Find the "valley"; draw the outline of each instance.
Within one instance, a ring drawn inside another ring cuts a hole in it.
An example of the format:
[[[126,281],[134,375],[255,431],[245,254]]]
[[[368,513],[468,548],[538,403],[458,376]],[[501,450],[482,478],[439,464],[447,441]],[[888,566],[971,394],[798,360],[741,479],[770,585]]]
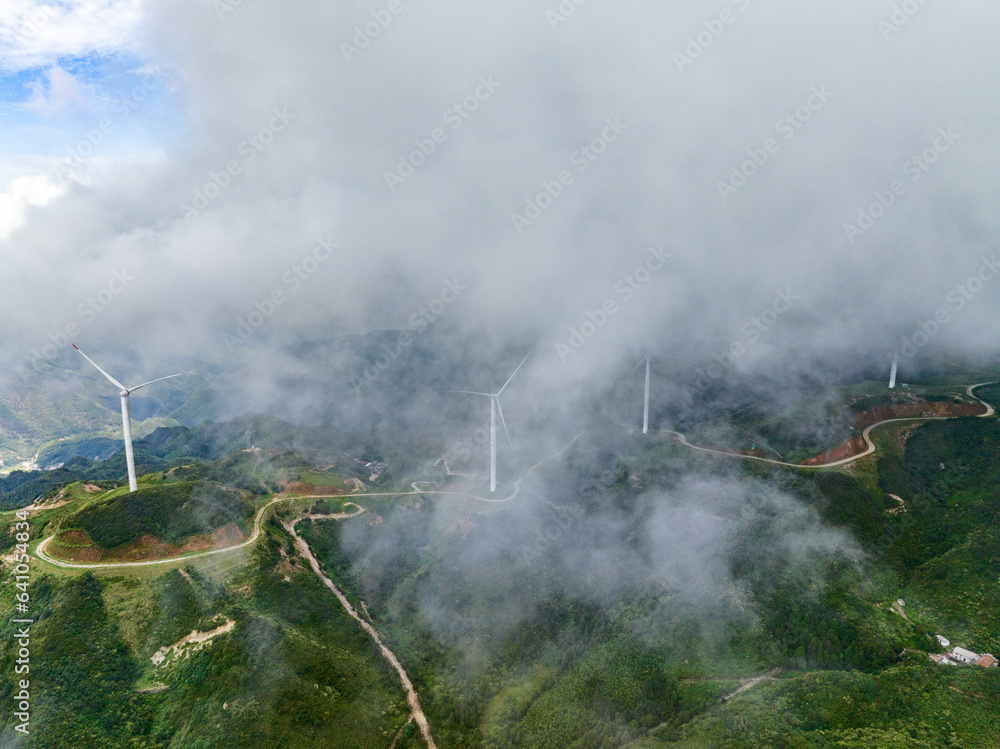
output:
[[[51,700],[40,708],[52,730],[85,732],[109,723],[109,705],[123,704],[143,719],[106,732],[112,747],[143,737],[152,747],[213,746],[220,731],[250,746],[539,747],[741,747],[833,737],[844,747],[908,739],[939,746],[946,725],[909,717],[881,697],[921,689],[923,710],[951,710],[964,724],[946,723],[963,746],[988,746],[1000,733],[991,716],[1000,703],[997,670],[940,666],[937,633],[978,652],[999,652],[1000,603],[995,595],[997,476],[988,456],[1000,451],[995,408],[1000,386],[984,383],[922,387],[881,408],[877,392],[852,395],[862,416],[854,427],[864,450],[818,463],[806,456],[795,462],[742,449],[738,414],[729,432],[663,429],[645,439],[623,427],[611,446],[605,429],[581,428],[541,453],[512,462],[517,472],[490,494],[480,465],[446,451],[411,457],[380,444],[359,449],[354,434],[291,425],[269,416],[161,429],[136,442],[139,491],[128,494],[120,451],[99,462],[77,456],[52,471],[8,475],[0,502],[30,508],[33,600],[38,604],[43,690],[55,695],[84,679],[106,679],[108,660],[85,661],[76,675],[56,669],[66,626],[115,653],[116,680],[103,682],[101,698],[70,713]],[[870,706],[889,722],[825,708],[817,699],[855,700],[871,691]],[[263,689],[262,669],[276,669],[279,687]],[[773,433],[767,441],[788,456],[788,437]],[[377,456],[382,472],[375,476],[357,454]],[[906,598],[905,618],[893,609],[897,598]]]

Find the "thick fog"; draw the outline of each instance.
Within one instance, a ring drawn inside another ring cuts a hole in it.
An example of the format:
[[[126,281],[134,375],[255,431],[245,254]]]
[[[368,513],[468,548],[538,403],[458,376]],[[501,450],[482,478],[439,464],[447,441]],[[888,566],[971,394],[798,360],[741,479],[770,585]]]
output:
[[[975,368],[995,359],[1000,338],[1000,55],[1000,6],[980,0],[692,1],[635,0],[347,1],[165,0],[78,2],[76,10],[19,0],[0,13],[7,126],[0,152],[0,395],[46,389],[54,403],[106,398],[107,426],[119,425],[115,392],[71,350],[74,342],[130,384],[181,371],[195,372],[132,404],[138,417],[171,415],[184,425],[264,411],[296,423],[330,424],[359,437],[350,458],[371,446],[403,477],[441,481],[446,458],[461,490],[485,491],[489,401],[453,390],[496,393],[526,354],[531,355],[502,400],[511,444],[500,430],[501,488],[562,449],[551,474],[535,473],[516,500],[498,507],[440,499],[415,520],[404,506],[374,532],[368,517],[344,525],[343,540],[360,578],[374,587],[399,552],[446,539],[441,565],[417,586],[417,611],[443,641],[462,641],[468,629],[503,637],[538,613],[538,600],[558,588],[601,605],[655,580],[677,606],[648,629],[689,614],[711,627],[755,623],[738,560],[753,557],[756,570],[805,570],[820,583],[830,559],[853,564],[864,556],[847,532],[824,523],[801,486],[786,491],[722,463],[660,465],[669,486],[638,487],[657,470],[625,476],[632,505],[609,506],[612,483],[586,481],[648,448],[629,441],[641,419],[642,357],[653,358],[653,430],[680,428],[691,411],[726,421],[729,406],[752,403],[763,412],[794,407],[807,416],[789,430],[832,447],[845,437],[829,422],[817,384],[886,377],[895,352],[903,379],[942,357]],[[495,591],[485,612],[460,598],[465,585]],[[602,498],[582,511],[584,488]],[[566,449],[575,437],[590,451]]]
[[[823,5],[749,0],[680,3],[524,2],[261,3],[188,1],[127,4],[116,52],[134,56],[178,124],[152,149],[123,157],[111,131],[93,149],[79,146],[126,104],[140,118],[142,93],[107,82],[102,97],[57,64],[61,54],[103,52],[111,43],[97,34],[87,49],[73,49],[55,20],[27,42],[14,40],[6,65],[18,82],[6,105],[35,117],[15,130],[44,128],[49,108],[80,111],[80,130],[50,152],[67,168],[32,172],[24,147],[9,156],[3,172],[37,182],[11,180],[0,202],[5,220],[1,345],[8,365],[57,358],[68,338],[108,350],[204,357],[224,363],[277,344],[392,328],[416,332],[447,317],[457,346],[474,346],[485,360],[522,343],[535,352],[530,368],[555,390],[581,385],[648,348],[747,372],[846,356],[883,365],[891,351],[933,345],[965,352],[991,351],[1000,330],[995,263],[998,227],[998,58],[993,52],[1000,13],[991,3],[841,2]]]

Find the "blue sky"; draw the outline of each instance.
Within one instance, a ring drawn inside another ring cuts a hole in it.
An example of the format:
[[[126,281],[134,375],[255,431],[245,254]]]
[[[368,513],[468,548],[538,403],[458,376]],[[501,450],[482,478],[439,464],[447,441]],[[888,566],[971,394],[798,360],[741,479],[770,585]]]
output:
[[[23,222],[28,207],[46,205],[65,192],[68,178],[87,183],[116,163],[159,160],[184,133],[171,75],[153,64],[141,41],[143,21],[141,0],[75,0],[68,2],[29,0],[5,0],[0,10],[0,241]]]
[[[102,120],[109,119],[115,127],[95,150],[94,156],[108,157],[156,151],[177,135],[179,123],[169,72],[160,70],[158,75],[150,75],[156,68],[132,56],[125,55],[91,56],[60,59],[50,65],[8,73],[0,77],[0,111],[3,117],[3,155],[41,156],[63,158],[99,127]]]
[[[156,68],[145,53],[141,42],[143,18],[140,0],[80,0],[42,3],[37,0],[5,0],[0,16],[0,194],[17,177],[51,173],[52,163],[72,156],[104,161],[120,158],[156,158],[183,132],[170,75],[148,76]],[[99,131],[103,120],[106,132]]]

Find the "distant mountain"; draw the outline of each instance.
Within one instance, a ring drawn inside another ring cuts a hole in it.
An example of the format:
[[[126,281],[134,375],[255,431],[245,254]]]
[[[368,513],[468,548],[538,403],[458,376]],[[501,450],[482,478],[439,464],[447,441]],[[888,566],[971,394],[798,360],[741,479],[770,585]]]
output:
[[[289,456],[292,463],[319,463],[343,469],[345,475],[362,474],[350,456],[355,454],[375,458],[383,457],[381,453],[368,448],[365,437],[340,432],[330,427],[297,427],[275,417],[263,416],[246,416],[222,423],[206,421],[192,428],[179,426],[159,428],[146,438],[134,441],[137,475],[168,471],[189,463],[207,467],[191,477],[216,481],[261,493],[277,489],[282,456]],[[94,460],[82,455],[71,457],[57,468],[49,470],[15,471],[0,478],[0,509],[22,507],[64,485],[76,481],[117,485],[128,483],[124,452],[120,442],[115,442],[116,450],[106,458]],[[254,470],[247,469],[246,462],[254,463]]]
[[[187,362],[169,365],[199,372],[142,390],[132,398],[133,435],[141,438],[160,426],[182,425],[193,427],[205,420],[224,421],[252,413],[269,414],[296,424],[330,424],[343,431],[371,431],[390,427],[401,434],[411,425],[425,423],[419,411],[442,408],[437,401],[445,391],[467,383],[465,372],[476,371],[468,356],[431,330],[422,336],[398,331],[378,331],[326,340],[303,342],[252,355],[227,371],[210,362]],[[53,467],[77,455],[102,460],[117,450],[122,433],[119,397],[101,376],[66,354],[61,359],[19,371],[0,371],[0,469]],[[137,366],[138,378],[156,374]]]
[[[20,371],[0,370],[0,469],[10,470],[22,463],[26,467],[57,465],[76,455],[102,459],[113,452],[113,443],[121,440],[122,429],[120,400],[116,391],[97,373],[88,368],[78,367],[75,359],[65,356],[53,363],[37,363],[37,368],[25,368]],[[175,425],[168,413],[181,406],[197,375],[162,382],[132,397],[133,435],[141,438],[159,426]],[[131,382],[139,377],[129,377],[124,381]],[[52,444],[61,440],[67,444]]]

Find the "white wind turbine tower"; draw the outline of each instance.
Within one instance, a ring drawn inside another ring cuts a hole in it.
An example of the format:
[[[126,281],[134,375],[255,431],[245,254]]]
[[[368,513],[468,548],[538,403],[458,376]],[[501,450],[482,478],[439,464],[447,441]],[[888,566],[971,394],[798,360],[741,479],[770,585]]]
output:
[[[647,354],[646,359],[644,396],[643,425],[642,433],[647,435],[648,431],[650,394],[651,362],[649,354]]]
[[[894,390],[896,383],[897,372],[898,362],[898,355],[894,355],[892,359],[891,369],[889,383],[889,388]]]
[[[525,356],[514,372],[497,392],[492,394],[470,391],[453,391],[458,393],[478,395],[490,398],[491,407],[490,412],[490,491],[495,493],[496,487],[496,418],[498,413],[509,443],[513,447],[511,439],[505,423],[499,398],[528,358],[530,354]]]
[[[645,377],[644,396],[643,419],[643,424],[642,433],[647,434],[648,430],[650,395],[651,363],[651,358],[648,353],[632,371],[632,375],[641,366],[645,363]]]
[[[650,397],[651,371],[651,354],[647,354],[632,371],[632,375],[645,362],[644,395],[643,420],[642,434],[648,434]],[[677,359],[696,365],[698,363],[686,358],[670,354],[659,354],[659,356]]]
[[[182,373],[160,378],[129,388],[124,386],[101,368],[73,343],[75,349],[113,384],[120,389],[125,450],[129,480],[130,492],[136,492],[137,486],[131,433],[130,416],[130,394],[143,387],[164,380],[180,376]]]

